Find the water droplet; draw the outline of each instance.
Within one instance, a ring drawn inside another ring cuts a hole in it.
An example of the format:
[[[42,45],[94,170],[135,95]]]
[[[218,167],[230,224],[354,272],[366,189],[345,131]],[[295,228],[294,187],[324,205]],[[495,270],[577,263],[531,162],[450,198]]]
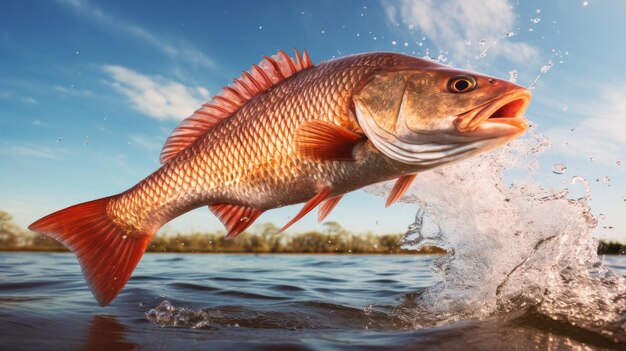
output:
[[[411,24],[407,27],[411,30],[414,29],[414,25],[412,24]]]
[[[470,46],[471,46],[472,42],[471,44],[471,40],[467,39],[463,42],[467,45]]]
[[[602,182],[608,185],[609,187],[611,184],[611,178],[608,176],[604,176],[603,175]]]
[[[487,44],[487,40],[486,39],[482,39],[479,41],[479,45],[481,46],[485,46]]]
[[[122,239],[127,239],[128,237],[128,235],[124,235],[123,234]]]
[[[423,46],[423,42],[418,42],[418,46],[420,47]]]
[[[408,42],[406,42],[402,45],[404,45],[404,47],[408,47],[409,43],[408,45]]]
[[[506,33],[507,38],[508,37],[512,37],[515,36],[515,33],[513,32],[510,32]]]
[[[248,217],[243,217],[239,220],[243,222],[247,222],[251,219]]]
[[[509,81],[516,84],[518,76],[518,71],[514,69],[514,70],[509,71]]]
[[[76,56],[77,55],[81,53],[78,51],[75,52]]]
[[[532,21],[531,22],[535,24],[540,22],[542,20],[539,18],[534,18],[530,20]]]
[[[60,142],[64,139],[61,137],[57,137],[56,141],[59,142]]]
[[[446,57],[442,54],[441,54],[437,57],[437,61],[440,62],[445,62],[447,61],[447,57]]]
[[[557,163],[552,166],[552,172],[556,174],[564,174],[567,169],[567,167],[562,163]]]
[[[424,41],[426,40],[426,38],[424,35],[421,40]]]
[[[594,160],[594,157],[591,157],[589,158],[590,162],[594,162],[595,158]]]
[[[626,202],[626,196],[624,196],[623,199],[624,202]]]
[[[325,34],[325,30],[321,30],[321,34]]]
[[[569,106],[565,105],[563,107],[563,111],[566,112],[569,110]]]
[[[543,66],[542,67],[540,71],[542,75],[546,73],[552,68],[554,64],[552,60],[551,59]]]
[[[622,163],[621,160],[618,160],[614,163],[618,166],[621,166]]]
[[[535,13],[536,12],[538,14],[542,13],[541,12],[541,9],[536,9]]]
[[[598,215],[598,217],[599,219],[604,220],[606,219],[606,215],[605,215],[601,213]]]
[[[263,29],[263,26],[260,26],[258,27],[260,31],[261,30]]]
[[[588,7],[589,2],[587,1],[583,1],[582,4],[582,6],[586,7],[587,5]]]
[[[390,43],[395,46],[397,43],[395,40]]]

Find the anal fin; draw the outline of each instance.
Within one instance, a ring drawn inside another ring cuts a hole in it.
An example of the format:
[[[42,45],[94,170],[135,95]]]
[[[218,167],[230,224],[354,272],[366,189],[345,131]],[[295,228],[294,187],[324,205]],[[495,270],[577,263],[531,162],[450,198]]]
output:
[[[357,143],[363,140],[365,137],[335,124],[319,120],[304,121],[299,127],[296,133],[296,150],[302,155],[313,159],[322,160],[354,160],[352,152]]]
[[[401,198],[408,189],[415,178],[417,174],[410,174],[408,175],[404,175],[398,178],[391,191],[387,199],[385,207],[388,207],[394,203]]]
[[[224,203],[217,203],[209,205],[210,211],[217,216],[227,229],[226,239],[231,239],[237,236],[250,226],[264,211],[261,209],[234,204]]]
[[[294,223],[300,219],[314,208],[325,199],[332,190],[330,187],[325,187],[316,195],[308,201],[306,203],[296,216],[292,219],[284,226],[279,230],[279,233],[284,231]]]
[[[327,199],[322,202],[318,210],[318,222],[322,222],[330,213],[338,203],[344,195],[339,195],[334,197],[330,198]]]

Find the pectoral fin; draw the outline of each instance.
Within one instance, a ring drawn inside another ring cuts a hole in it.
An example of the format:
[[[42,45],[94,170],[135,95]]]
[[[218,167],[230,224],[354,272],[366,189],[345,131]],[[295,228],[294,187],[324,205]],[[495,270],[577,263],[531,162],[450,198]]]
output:
[[[295,144],[298,153],[309,158],[320,160],[354,160],[353,154],[353,150],[356,145],[365,138],[365,137],[333,123],[318,120],[304,121],[298,129],[296,133]]]

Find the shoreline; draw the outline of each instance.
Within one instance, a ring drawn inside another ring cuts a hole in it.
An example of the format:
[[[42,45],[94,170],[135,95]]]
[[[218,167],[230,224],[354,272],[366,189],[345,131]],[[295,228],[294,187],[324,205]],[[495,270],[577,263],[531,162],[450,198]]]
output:
[[[423,255],[443,256],[447,253],[431,252],[421,252],[417,251],[407,252],[394,252],[390,253],[378,252],[353,253],[339,252],[336,253],[332,252],[183,252],[185,251],[155,252],[148,251],[143,254],[155,254],[159,255],[164,254],[189,254],[194,255],[205,254],[209,255],[218,254],[247,255],[346,255],[361,256],[372,255],[387,256],[385,255],[394,256]],[[66,250],[4,250],[0,249],[0,254],[7,253],[50,253],[73,254],[73,252]]]

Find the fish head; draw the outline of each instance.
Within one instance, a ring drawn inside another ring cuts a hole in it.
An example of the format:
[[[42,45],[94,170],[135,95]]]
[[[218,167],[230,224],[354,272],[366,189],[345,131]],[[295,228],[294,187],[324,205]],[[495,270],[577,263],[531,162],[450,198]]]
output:
[[[372,143],[380,152],[397,161],[423,168],[428,168],[469,157],[498,147],[521,135],[529,127],[523,115],[530,101],[530,90],[504,80],[433,63],[417,68],[391,70],[374,74],[353,97],[355,112],[359,125]]]

